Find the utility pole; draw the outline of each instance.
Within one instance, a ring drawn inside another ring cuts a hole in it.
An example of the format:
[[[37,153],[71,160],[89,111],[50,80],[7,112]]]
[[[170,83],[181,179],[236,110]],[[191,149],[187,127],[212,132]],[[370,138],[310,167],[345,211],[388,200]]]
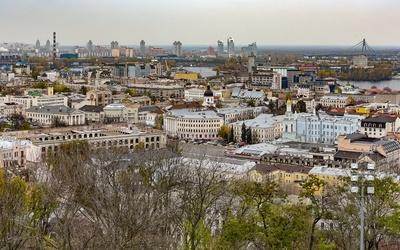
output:
[[[361,197],[360,204],[360,250],[365,250],[364,243],[364,213],[365,193],[364,188],[365,184],[365,180],[370,181],[374,181],[374,176],[372,172],[375,170],[375,164],[373,163],[359,162],[361,163],[351,163],[351,171],[352,169],[351,180],[352,183],[351,190],[352,193],[358,193],[359,189],[358,184],[359,178],[360,180],[361,189],[360,192]],[[367,188],[367,194],[374,194],[374,187],[370,184]],[[364,154],[360,155],[363,156]],[[365,152],[368,153],[370,152]]]

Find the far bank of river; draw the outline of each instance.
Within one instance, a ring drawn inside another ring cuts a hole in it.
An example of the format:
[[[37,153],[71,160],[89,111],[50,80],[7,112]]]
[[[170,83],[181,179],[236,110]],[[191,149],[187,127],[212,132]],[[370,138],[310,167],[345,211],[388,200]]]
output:
[[[371,89],[372,86],[376,86],[377,88],[382,89],[386,87],[388,87],[393,90],[400,90],[400,79],[398,78],[394,78],[394,79],[382,81],[337,81],[337,83],[343,86],[347,84],[347,82],[349,82],[351,86],[352,85],[361,89]]]

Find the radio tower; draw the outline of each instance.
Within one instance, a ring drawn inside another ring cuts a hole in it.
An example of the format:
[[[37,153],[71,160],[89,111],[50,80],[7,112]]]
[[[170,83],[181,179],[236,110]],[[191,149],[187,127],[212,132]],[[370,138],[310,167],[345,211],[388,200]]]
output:
[[[56,57],[56,32],[53,32],[53,63],[55,63]]]

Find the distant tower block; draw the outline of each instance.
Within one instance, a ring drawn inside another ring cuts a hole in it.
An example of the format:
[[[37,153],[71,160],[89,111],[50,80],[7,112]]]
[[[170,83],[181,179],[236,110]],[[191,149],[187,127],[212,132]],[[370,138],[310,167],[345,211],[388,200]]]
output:
[[[144,58],[146,55],[145,41],[143,40],[141,40],[140,45],[140,57]]]
[[[248,58],[248,73],[252,73],[253,72],[253,68],[255,65],[255,56],[252,52]]]
[[[53,62],[55,62],[56,58],[56,32],[53,32]]]

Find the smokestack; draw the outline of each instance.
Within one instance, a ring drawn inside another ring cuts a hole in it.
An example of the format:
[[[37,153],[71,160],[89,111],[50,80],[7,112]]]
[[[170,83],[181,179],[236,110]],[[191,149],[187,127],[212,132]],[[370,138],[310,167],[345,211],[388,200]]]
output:
[[[55,62],[56,58],[56,32],[53,32],[53,62]]]

